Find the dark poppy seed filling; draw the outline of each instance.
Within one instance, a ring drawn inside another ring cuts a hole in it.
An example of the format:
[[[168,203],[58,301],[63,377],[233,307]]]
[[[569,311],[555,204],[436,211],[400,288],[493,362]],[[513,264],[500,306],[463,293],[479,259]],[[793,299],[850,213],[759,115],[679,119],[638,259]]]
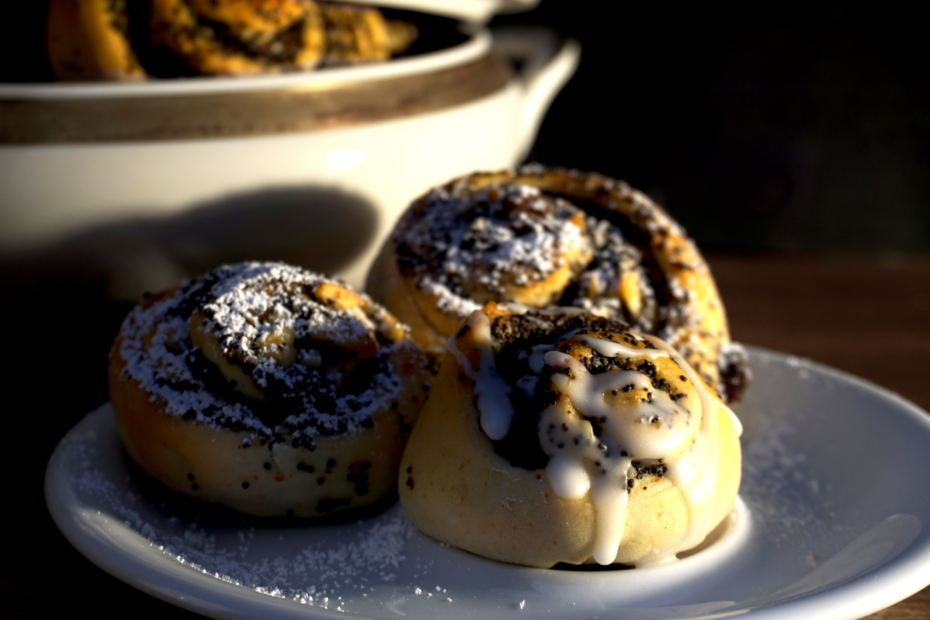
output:
[[[493,442],[495,451],[515,466],[531,470],[544,468],[549,460],[540,444],[538,426],[541,412],[557,398],[557,393],[548,389],[536,389],[540,385],[549,385],[548,377],[535,374],[529,368],[529,353],[533,346],[551,344],[557,341],[560,335],[582,329],[610,329],[626,330],[626,325],[617,320],[576,313],[557,313],[549,314],[529,312],[524,314],[498,318],[491,322],[491,334],[496,352],[495,359],[497,369],[504,381],[513,388],[509,396],[515,413],[508,434],[502,439]]]
[[[220,267],[146,307],[138,306],[126,320],[120,354],[126,363],[124,372],[164,403],[166,413],[208,425],[248,432],[263,445],[282,443],[314,449],[314,437],[354,432],[372,426],[370,414],[387,408],[399,396],[400,380],[388,360],[393,348],[411,346],[402,339],[406,332],[382,309],[362,296],[347,298],[342,285],[301,269],[277,263],[246,263]]]
[[[541,349],[555,349],[564,339],[591,335],[607,341],[655,350],[654,345],[630,333],[627,325],[619,320],[575,312],[528,311],[524,313],[494,318],[490,326],[496,370],[511,389],[508,396],[514,412],[509,431],[503,438],[493,441],[495,452],[506,459],[514,466],[532,470],[545,468],[550,458],[541,446],[542,437],[550,437],[549,441],[560,448],[567,443],[578,445],[581,440],[579,436],[572,436],[565,424],[560,428],[540,429],[543,410],[558,401],[559,393],[552,389],[552,373],[568,373],[566,368],[540,367],[533,354]],[[667,393],[675,401],[681,396],[664,378],[656,378],[656,366],[648,361],[636,363],[629,359],[605,355],[593,349],[580,359],[589,373],[595,375],[616,371],[634,371],[646,377],[653,388]],[[595,437],[599,437],[606,419],[586,417]],[[650,464],[633,461],[638,467],[647,468]],[[652,472],[660,477],[664,470],[656,469]]]

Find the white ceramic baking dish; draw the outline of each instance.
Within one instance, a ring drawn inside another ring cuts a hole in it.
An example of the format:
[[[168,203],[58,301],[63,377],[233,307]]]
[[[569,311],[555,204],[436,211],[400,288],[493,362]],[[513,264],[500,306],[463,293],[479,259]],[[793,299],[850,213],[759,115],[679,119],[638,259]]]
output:
[[[548,105],[578,65],[579,46],[530,29],[495,33],[482,29],[445,49],[375,65],[250,78],[199,78],[130,83],[0,84],[0,261],[49,255],[62,262],[76,255],[106,271],[111,295],[127,296],[176,283],[178,277],[213,267],[217,262],[252,258],[285,260],[346,278],[359,286],[374,252],[408,202],[429,187],[473,170],[509,167],[523,160]],[[523,60],[518,72],[507,58]]]

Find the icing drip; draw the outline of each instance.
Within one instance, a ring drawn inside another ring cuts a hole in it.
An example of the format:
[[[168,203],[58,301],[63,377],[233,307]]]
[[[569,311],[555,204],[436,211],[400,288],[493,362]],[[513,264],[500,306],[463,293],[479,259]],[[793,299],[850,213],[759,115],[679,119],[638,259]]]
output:
[[[571,500],[581,496],[564,494],[567,473],[583,467],[593,479],[584,484],[574,484],[575,488],[590,487],[597,517],[597,533],[594,557],[599,564],[610,564],[615,560],[625,524],[628,472],[634,459],[643,460],[673,459],[684,451],[693,441],[698,420],[692,421],[690,413],[660,390],[653,390],[649,377],[636,371],[621,371],[592,375],[582,362],[565,353],[551,351],[545,355],[546,364],[552,369],[567,369],[567,374],[552,374],[552,385],[569,398],[568,412],[560,402],[543,411],[540,434],[543,450],[552,458],[546,472],[556,493]],[[599,352],[614,357],[668,357],[668,352],[652,350],[642,351],[587,336],[578,338]],[[550,432],[566,417],[587,432],[570,427],[572,441],[544,441],[542,432]],[[606,398],[619,392],[634,393],[635,404],[618,407]],[[599,438],[594,436],[592,424],[585,418],[599,419],[602,430]],[[572,462],[572,467],[561,465],[565,461]]]
[[[640,467],[652,467],[662,475],[667,475],[681,493],[690,516],[684,536],[667,547],[656,549],[639,563],[652,563],[674,558],[676,553],[696,546],[714,526],[714,508],[717,489],[718,429],[718,407],[724,407],[740,429],[734,414],[712,395],[693,368],[675,350],[657,338],[633,333],[574,329],[562,334],[550,334],[551,341],[526,346],[517,357],[529,373],[515,380],[515,387],[533,398],[540,389],[553,394],[539,414],[537,430],[540,447],[549,460],[544,469],[551,488],[558,496],[575,501],[589,495],[596,514],[594,560],[604,565],[614,563],[623,537],[630,484]],[[515,413],[510,398],[515,389],[498,373],[491,331],[492,320],[483,310],[473,313],[457,338],[450,339],[450,348],[469,377],[474,381],[483,432],[494,441],[506,436]],[[599,362],[591,362],[591,356],[599,356]],[[668,376],[674,377],[675,385],[670,385]]]
[[[480,359],[476,368],[457,345],[455,338],[449,340],[450,351],[457,357],[460,367],[464,369],[468,377],[474,381],[478,408],[481,413],[480,423],[483,431],[491,440],[500,440],[508,434],[514,414],[514,410],[509,398],[512,389],[497,372],[491,343],[490,320],[487,315],[481,312],[475,312],[470,316],[466,325],[468,331],[462,336],[463,343],[471,349],[479,351]]]

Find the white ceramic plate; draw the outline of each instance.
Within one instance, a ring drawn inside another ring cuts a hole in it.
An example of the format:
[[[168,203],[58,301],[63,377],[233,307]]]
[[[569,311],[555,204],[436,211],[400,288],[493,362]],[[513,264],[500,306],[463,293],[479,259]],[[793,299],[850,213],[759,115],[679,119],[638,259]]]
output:
[[[636,570],[572,571],[527,569],[491,562],[436,543],[412,529],[398,506],[365,521],[316,527],[273,526],[185,517],[184,505],[156,492],[134,473],[121,449],[108,405],[90,414],[63,439],[49,463],[45,492],[54,521],[73,545],[98,566],[142,591],[213,618],[435,618],[503,618],[520,614],[557,619],[664,620],[739,616],[756,619],[793,618],[842,620],[862,617],[909,596],[930,583],[930,416],[897,396],[848,375],[785,355],[750,349],[755,382],[738,411],[745,425],[742,500],[728,533],[710,548],[671,564]]]

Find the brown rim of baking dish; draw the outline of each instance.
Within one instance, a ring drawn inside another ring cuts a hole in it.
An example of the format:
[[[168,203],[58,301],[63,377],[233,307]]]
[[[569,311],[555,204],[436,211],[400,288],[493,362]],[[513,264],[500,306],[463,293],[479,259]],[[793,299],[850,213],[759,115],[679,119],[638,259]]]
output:
[[[512,74],[493,52],[490,35],[483,31],[459,45],[417,58],[401,59],[378,65],[295,74],[238,78],[195,78],[187,80],[138,83],[11,85],[0,86],[0,145],[129,142],[241,137],[297,133],[409,117],[465,104],[495,93],[507,85]]]

